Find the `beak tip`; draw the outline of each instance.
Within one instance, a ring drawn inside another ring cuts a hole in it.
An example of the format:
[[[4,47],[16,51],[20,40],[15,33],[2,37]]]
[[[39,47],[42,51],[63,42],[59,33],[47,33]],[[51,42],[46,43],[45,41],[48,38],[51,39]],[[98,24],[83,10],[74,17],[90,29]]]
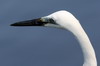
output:
[[[10,26],[16,26],[16,24],[10,24]]]
[[[14,24],[10,24],[10,26],[20,26],[20,24],[16,23],[12,23]]]

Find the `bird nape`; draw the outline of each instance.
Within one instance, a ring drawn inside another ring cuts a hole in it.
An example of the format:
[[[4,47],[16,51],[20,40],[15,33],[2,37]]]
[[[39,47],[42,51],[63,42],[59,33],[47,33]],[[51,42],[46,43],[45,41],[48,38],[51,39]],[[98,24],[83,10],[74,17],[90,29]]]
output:
[[[95,52],[93,47],[86,33],[79,22],[70,12],[63,10],[59,11],[58,11],[51,14],[47,16],[36,19],[29,20],[18,22],[10,25],[13,26],[42,26],[51,27],[62,28],[71,32],[77,39],[82,50],[84,58],[84,62],[83,66],[97,66],[97,62]]]

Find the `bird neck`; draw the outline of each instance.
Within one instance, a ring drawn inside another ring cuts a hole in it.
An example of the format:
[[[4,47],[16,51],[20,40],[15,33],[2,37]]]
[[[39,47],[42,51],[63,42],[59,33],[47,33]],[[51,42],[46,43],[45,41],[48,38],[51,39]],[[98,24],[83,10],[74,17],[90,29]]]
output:
[[[83,54],[84,58],[84,62],[83,66],[97,66],[97,62],[95,54],[95,52],[91,43],[87,35],[84,30],[80,24],[78,24],[78,27],[73,27],[70,29],[68,30],[73,33],[77,39],[82,49]]]

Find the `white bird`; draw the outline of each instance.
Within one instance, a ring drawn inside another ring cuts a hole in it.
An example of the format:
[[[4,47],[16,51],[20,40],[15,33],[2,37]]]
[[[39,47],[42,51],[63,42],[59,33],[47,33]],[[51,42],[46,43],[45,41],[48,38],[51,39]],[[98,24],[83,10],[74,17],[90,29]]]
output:
[[[23,21],[14,23],[15,24],[11,24],[11,26],[40,26],[53,27],[60,28],[70,31],[77,39],[80,45],[80,46],[82,49],[83,54],[84,58],[84,62],[83,66],[97,66],[97,62],[95,52],[91,43],[86,33],[79,22],[70,12],[63,10],[59,11],[58,11],[51,14],[47,16],[46,16],[36,19]]]

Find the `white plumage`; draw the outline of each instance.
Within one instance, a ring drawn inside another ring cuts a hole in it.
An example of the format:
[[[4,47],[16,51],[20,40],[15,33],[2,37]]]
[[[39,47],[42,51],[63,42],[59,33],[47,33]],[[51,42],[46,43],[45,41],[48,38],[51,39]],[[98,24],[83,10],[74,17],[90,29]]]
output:
[[[10,25],[13,26],[31,26],[29,25],[34,26],[40,26],[53,27],[65,29],[71,32],[77,39],[81,48],[82,48],[82,50],[84,58],[84,62],[83,66],[97,66],[97,62],[95,52],[89,39],[87,35],[79,22],[70,12],[63,10],[59,11],[58,11],[49,15],[38,19],[25,21],[20,22],[12,24]]]
[[[74,35],[77,39],[82,49],[84,56],[84,62],[83,66],[97,66],[97,63],[95,53],[91,43],[87,35],[82,27],[79,22],[72,14],[67,11],[61,10],[63,11],[59,11],[52,14],[48,16],[45,17],[49,18],[53,18],[57,24],[58,24],[65,29],[66,29],[73,33]]]

